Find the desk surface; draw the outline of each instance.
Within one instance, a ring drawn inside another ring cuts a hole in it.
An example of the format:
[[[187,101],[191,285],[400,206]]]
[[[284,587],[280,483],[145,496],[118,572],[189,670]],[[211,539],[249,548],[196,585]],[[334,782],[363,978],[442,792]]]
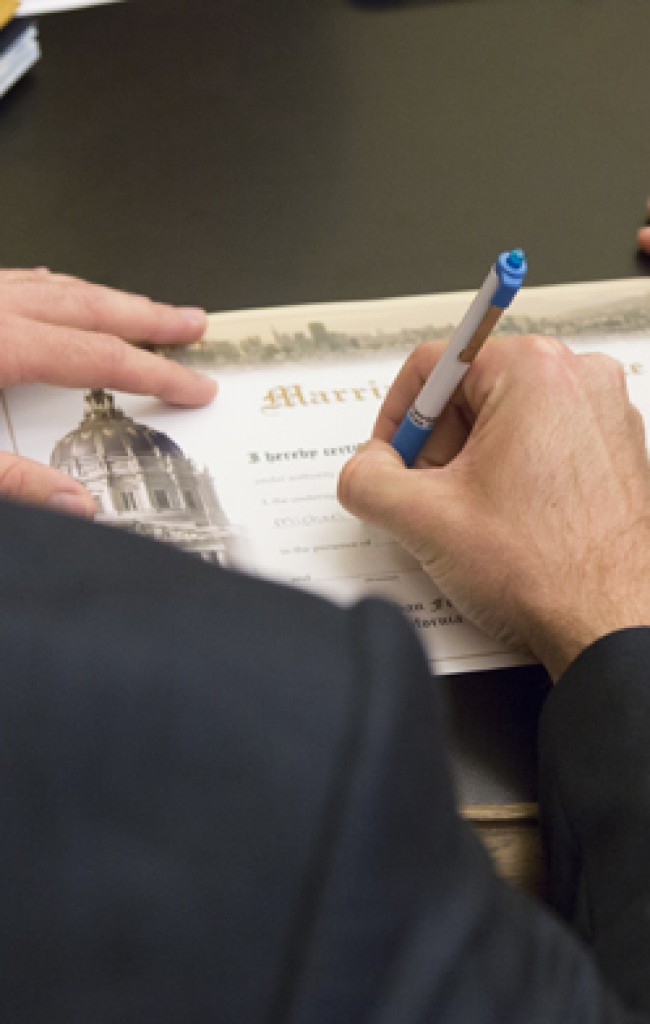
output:
[[[520,243],[530,254],[529,284],[631,276],[639,272],[632,243],[650,185],[647,71],[650,6],[646,0],[457,0],[378,10],[340,0],[130,0],[119,4],[41,18],[43,60],[27,81],[0,103],[0,192],[4,199],[0,262],[8,265],[40,263],[162,297],[216,309],[451,290],[479,285],[495,251]]]
[[[338,0],[132,0],[119,4],[41,18],[43,59],[31,75],[0,102],[0,194],[4,197],[0,263],[7,266],[39,264],[168,300],[203,305],[210,310],[472,288],[480,283],[496,250],[523,244],[530,258],[529,284],[633,276],[646,271],[635,255],[633,239],[650,189],[647,70],[650,6],[646,0],[451,0],[377,10]],[[546,683],[540,670],[520,670],[447,681],[461,796],[467,803],[534,799],[535,724]]]

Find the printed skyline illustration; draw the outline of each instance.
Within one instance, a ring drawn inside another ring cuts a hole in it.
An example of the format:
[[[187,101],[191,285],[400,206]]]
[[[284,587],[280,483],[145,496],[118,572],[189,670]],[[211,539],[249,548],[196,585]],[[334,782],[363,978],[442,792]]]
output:
[[[185,348],[155,347],[157,352],[182,363],[204,369],[232,366],[239,367],[266,365],[276,363],[311,360],[375,358],[379,355],[406,352],[422,342],[450,337],[456,323],[426,323],[421,326],[397,328],[392,330],[380,327],[355,333],[332,329],[322,320],[312,320],[297,331],[277,330],[270,319],[268,332],[237,339],[208,337]],[[506,335],[535,333],[559,337],[568,341],[588,337],[596,338],[610,334],[650,334],[650,290],[646,296],[603,302],[565,312],[531,316],[515,311],[505,313],[494,334]]]

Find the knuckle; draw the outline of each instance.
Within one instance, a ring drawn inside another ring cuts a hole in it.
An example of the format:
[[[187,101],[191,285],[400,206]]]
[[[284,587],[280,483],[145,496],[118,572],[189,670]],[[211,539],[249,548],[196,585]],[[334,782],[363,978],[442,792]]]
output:
[[[124,373],[128,368],[129,359],[133,354],[126,343],[111,335],[103,334],[97,336],[96,352],[103,373],[107,374],[110,379],[121,380]]]
[[[347,511],[354,512],[359,512],[364,505],[365,483],[365,463],[363,452],[359,451],[346,463],[340,472],[337,487],[337,495],[340,502]]]
[[[479,355],[496,367],[515,367],[522,364],[537,365],[538,370],[560,365],[570,352],[558,338],[538,334],[530,333],[517,335],[500,335],[492,336]]]
[[[358,458],[358,453],[343,466],[339,474],[337,485],[337,497],[344,508],[348,509],[350,502],[350,496],[352,485],[352,479],[354,471],[354,467]]]
[[[552,382],[565,373],[571,354],[569,349],[560,341],[553,337],[530,333],[531,334],[497,336],[490,340],[478,357],[486,368],[489,376],[495,377],[502,374],[517,376],[523,372],[526,376],[532,376],[540,382]]]
[[[626,387],[626,376],[624,366],[619,360],[612,356],[603,354],[600,358],[602,359],[603,370],[608,374],[611,379],[621,387]]]
[[[54,275],[54,280],[62,291],[61,301],[65,302],[66,306],[75,317],[79,317],[85,323],[91,323],[98,326],[105,321],[106,317],[110,312],[106,289],[102,287],[72,276],[64,275]]]
[[[565,344],[555,337],[538,334],[527,334],[521,336],[519,340],[519,344],[523,351],[528,352],[531,356],[550,357],[562,357],[567,354],[568,350]]]
[[[44,272],[42,276],[46,280],[49,285],[56,286],[57,289],[63,289],[70,292],[75,291],[81,292],[88,287],[87,283],[80,278],[67,274],[51,271],[46,268],[42,268]]]
[[[85,283],[80,278],[67,274],[58,272],[54,273],[50,272],[50,277],[58,283],[68,285],[81,286]]]
[[[106,305],[104,297],[99,288],[91,287],[80,288],[77,294],[76,299],[79,305],[81,312],[87,316],[91,322],[100,322],[105,312]]]
[[[604,384],[619,390],[626,390],[626,378],[624,366],[619,360],[609,354],[601,353],[590,353],[583,357],[585,366],[587,366],[595,378],[599,378]]]

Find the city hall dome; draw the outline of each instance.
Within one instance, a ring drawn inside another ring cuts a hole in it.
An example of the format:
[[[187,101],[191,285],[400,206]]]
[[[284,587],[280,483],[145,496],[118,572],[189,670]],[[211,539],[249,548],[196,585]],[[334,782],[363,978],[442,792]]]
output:
[[[84,415],[79,425],[55,443],[50,459],[51,465],[82,483],[94,497],[97,520],[126,528],[143,535],[169,542],[208,561],[224,562],[232,531],[219,503],[209,471],[198,468],[172,439],[163,432],[135,421],[115,406],[113,396],[102,389],[94,389],[84,395]]]
[[[136,422],[115,407],[113,396],[102,390],[90,390],[84,397],[85,413],[80,425],[57,442],[51,456],[51,464],[70,473],[69,465],[78,459],[127,456],[133,457],[165,455],[183,457],[182,451],[166,434]]]

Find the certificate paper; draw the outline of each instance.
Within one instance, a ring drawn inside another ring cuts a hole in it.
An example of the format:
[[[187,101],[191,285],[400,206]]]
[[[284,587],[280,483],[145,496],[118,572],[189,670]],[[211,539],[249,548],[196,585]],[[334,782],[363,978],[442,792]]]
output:
[[[213,314],[204,340],[174,356],[219,378],[220,392],[212,407],[183,411],[144,397],[28,386],[6,390],[3,432],[20,454],[55,464],[81,479],[96,495],[98,518],[174,542],[210,560],[228,564],[348,603],[372,594],[384,597],[400,606],[411,620],[436,673],[443,674],[527,663],[531,655],[499,645],[468,623],[391,536],[354,519],[337,503],[336,482],[341,467],[370,433],[384,395],[409,350],[422,340],[447,336],[464,313],[473,293]],[[532,332],[559,335],[577,351],[606,351],[624,363],[631,398],[650,423],[650,282],[635,280],[523,290],[500,324],[500,333]]]

